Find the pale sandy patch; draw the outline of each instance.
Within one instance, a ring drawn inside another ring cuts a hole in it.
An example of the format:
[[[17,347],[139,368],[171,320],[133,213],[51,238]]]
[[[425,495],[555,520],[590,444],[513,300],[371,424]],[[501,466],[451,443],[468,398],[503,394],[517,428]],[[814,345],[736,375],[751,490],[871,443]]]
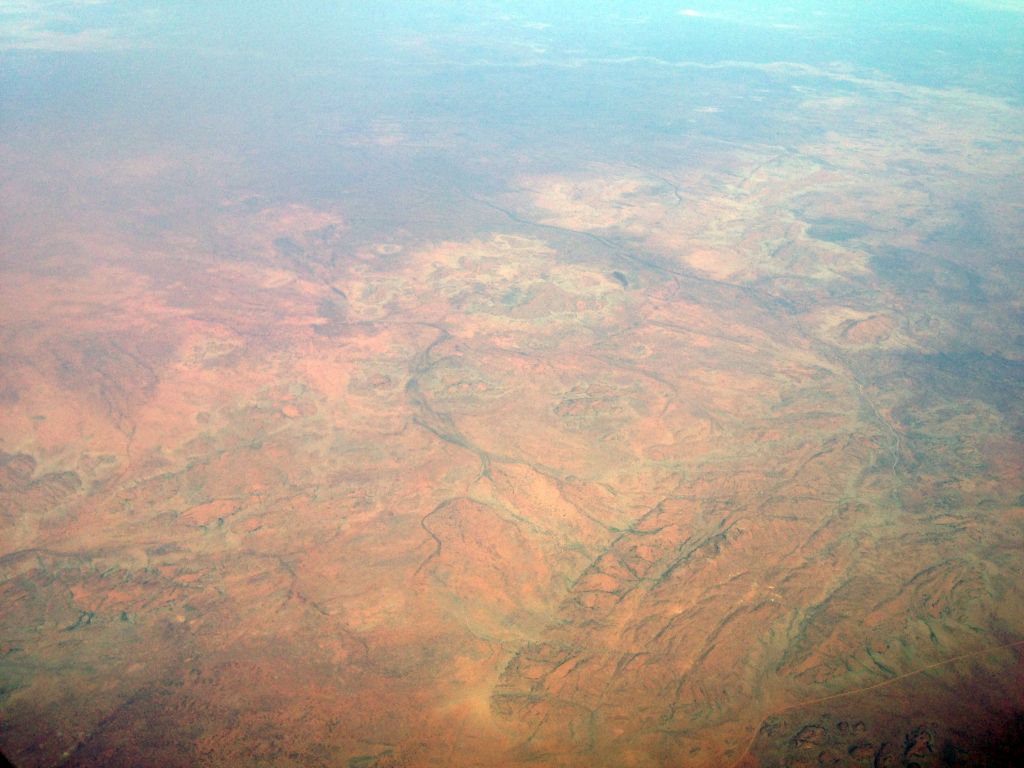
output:
[[[694,250],[684,258],[687,265],[716,279],[725,279],[735,274],[744,266],[741,258],[736,254],[726,251],[707,249]]]
[[[649,179],[632,176],[619,177],[601,176],[590,178],[576,178],[560,176],[542,176],[522,179],[523,186],[532,193],[531,200],[534,206],[551,214],[542,220],[564,228],[583,231],[616,227],[627,227],[640,219],[648,224],[664,215],[663,201],[651,194],[652,183]]]

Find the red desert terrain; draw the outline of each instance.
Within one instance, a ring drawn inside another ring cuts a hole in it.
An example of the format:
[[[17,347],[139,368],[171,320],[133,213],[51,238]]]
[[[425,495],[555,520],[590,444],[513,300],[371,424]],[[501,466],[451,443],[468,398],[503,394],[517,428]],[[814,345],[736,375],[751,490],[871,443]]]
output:
[[[166,151],[66,135],[58,142],[12,126],[0,151],[4,220],[0,320],[0,749],[19,768],[50,766],[699,766],[885,766],[1008,765],[1024,730],[1024,516],[1020,227],[1024,193],[1020,107],[960,91],[855,82],[871,95],[801,93],[796,114],[775,114],[778,145],[698,139],[653,147],[635,162],[521,154],[492,161],[497,184],[442,184],[408,158],[453,137],[443,127],[344,134],[395,200],[269,191],[242,167],[256,156],[172,143]],[[951,236],[964,199],[986,223],[986,244],[972,248]],[[408,217],[373,220],[374,205]]]

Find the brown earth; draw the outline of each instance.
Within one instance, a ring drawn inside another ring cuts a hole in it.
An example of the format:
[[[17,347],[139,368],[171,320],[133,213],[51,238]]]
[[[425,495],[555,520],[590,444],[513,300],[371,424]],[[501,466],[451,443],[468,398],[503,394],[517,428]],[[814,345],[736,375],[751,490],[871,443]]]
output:
[[[18,765],[631,766],[996,764],[1021,731],[1024,586],[1019,578],[1024,529],[1019,348],[1006,332],[1020,312],[1012,259],[920,250],[954,205],[954,193],[920,194],[921,180],[889,172],[926,140],[943,149],[941,169],[992,211],[999,206],[986,173],[1020,195],[1020,158],[1007,150],[961,158],[957,136],[993,140],[1012,131],[1020,111],[977,122],[937,94],[922,93],[916,138],[876,145],[862,105],[808,100],[807,116],[849,126],[790,153],[715,150],[700,167],[595,167],[510,179],[506,193],[460,201],[488,225],[439,239],[385,231],[364,247],[352,247],[344,206],[240,201],[226,195],[160,237],[134,231],[112,214],[12,226],[0,290],[3,336],[0,423],[0,747]],[[826,216],[871,224],[857,240],[820,239],[805,221]],[[994,216],[993,240],[1007,252],[1020,223]],[[31,186],[8,171],[8,194]],[[897,265],[877,257],[888,247],[901,249]],[[967,269],[981,296],[960,284]]]

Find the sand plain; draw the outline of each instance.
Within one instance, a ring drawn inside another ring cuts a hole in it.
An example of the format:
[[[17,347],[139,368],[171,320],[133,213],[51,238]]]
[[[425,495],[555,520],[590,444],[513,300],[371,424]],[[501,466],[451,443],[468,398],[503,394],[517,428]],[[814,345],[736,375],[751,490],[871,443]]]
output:
[[[0,291],[3,332],[0,423],[0,746],[16,765],[528,766],[997,765],[1020,734],[1024,624],[1020,308],[1020,108],[922,88],[865,99],[807,97],[792,136],[819,135],[788,148],[707,144],[698,162],[588,163],[509,174],[501,189],[451,193],[468,220],[441,237],[406,226],[368,236],[341,200],[276,200],[220,186],[212,170],[199,200],[151,199],[149,171],[112,180],[127,201],[117,213],[87,197],[47,202],[35,182],[60,168],[7,165],[4,193],[55,213],[9,222]],[[138,224],[162,205],[181,214],[158,235]],[[980,217],[985,241],[955,238]],[[401,130],[382,143],[402,147]]]

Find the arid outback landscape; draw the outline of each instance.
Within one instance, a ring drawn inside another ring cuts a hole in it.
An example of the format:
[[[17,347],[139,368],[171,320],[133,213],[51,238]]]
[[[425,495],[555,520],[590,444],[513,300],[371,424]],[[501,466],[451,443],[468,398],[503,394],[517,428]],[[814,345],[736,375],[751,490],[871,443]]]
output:
[[[397,58],[399,80],[429,64],[444,75],[471,70],[449,93],[492,94],[427,114],[406,94],[361,92],[345,109],[324,96],[301,114],[281,111],[310,92],[278,94],[271,108],[212,87],[185,100],[163,69],[126,85],[102,61],[128,55],[102,35],[89,50],[61,50],[61,37],[7,37],[7,84],[0,141],[0,750],[16,766],[736,766],[1011,766],[1024,738],[1024,261],[1024,110],[1019,100],[968,82],[924,82],[861,66],[792,61],[677,64],[630,49],[598,60],[537,37],[549,28],[515,16],[490,37],[402,33],[372,56]],[[573,117],[571,94],[592,93],[575,78],[591,78],[608,98]],[[83,60],[111,92],[93,102]],[[476,57],[490,42],[509,72]],[[549,101],[535,80],[553,78]]]

